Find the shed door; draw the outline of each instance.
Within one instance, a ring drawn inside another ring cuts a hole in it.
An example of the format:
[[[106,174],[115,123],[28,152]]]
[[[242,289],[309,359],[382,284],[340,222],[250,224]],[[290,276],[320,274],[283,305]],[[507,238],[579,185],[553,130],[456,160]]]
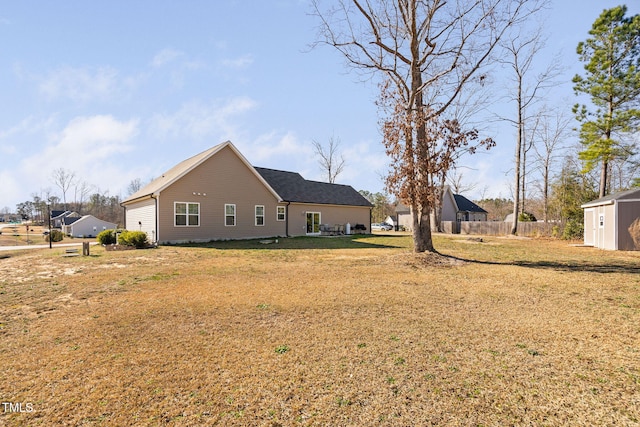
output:
[[[596,233],[595,208],[587,208],[584,212],[584,244],[594,246],[596,238]]]

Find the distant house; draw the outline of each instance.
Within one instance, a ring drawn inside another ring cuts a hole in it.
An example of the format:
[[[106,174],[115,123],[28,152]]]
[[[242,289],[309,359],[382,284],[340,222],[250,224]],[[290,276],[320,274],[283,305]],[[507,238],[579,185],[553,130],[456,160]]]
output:
[[[441,221],[487,221],[488,212],[473,202],[461,195],[453,193],[449,186],[445,186],[443,197],[443,203],[441,217]]]
[[[488,212],[462,195],[454,194],[449,186],[445,186],[443,194],[442,207],[440,221],[445,222],[478,221],[487,221]],[[406,206],[402,204],[396,204],[396,220],[399,225],[403,226],[410,231],[413,227],[410,209]],[[432,230],[437,229],[436,224],[432,223]]]
[[[371,204],[359,193],[350,186],[305,180],[299,173],[253,167],[231,142],[226,141],[181,162],[135,193],[121,203],[125,210],[125,229],[146,231],[150,240],[165,243],[310,235],[320,235],[320,224],[332,225],[363,224],[370,231]]]
[[[64,218],[64,223],[62,227],[62,232],[67,235],[74,237],[94,237],[103,230],[112,229],[116,229],[117,224],[105,221],[97,218],[91,215],[85,215],[81,217],[68,217]]]
[[[75,212],[70,211],[66,210],[65,211],[61,210],[52,210],[50,214],[51,216],[51,226],[54,228],[62,229],[63,225],[65,225],[65,218],[79,218],[82,216]]]
[[[395,228],[398,223],[397,215],[390,215],[389,217],[388,215],[382,223],[390,225]]]
[[[640,250],[640,188],[617,193],[594,200],[581,206],[584,210],[584,244],[610,250]]]
[[[395,221],[394,228],[396,225],[400,229],[404,228],[405,230],[410,231],[413,229],[413,222],[411,212],[409,207],[401,203],[397,203],[395,207],[396,214],[395,217]]]

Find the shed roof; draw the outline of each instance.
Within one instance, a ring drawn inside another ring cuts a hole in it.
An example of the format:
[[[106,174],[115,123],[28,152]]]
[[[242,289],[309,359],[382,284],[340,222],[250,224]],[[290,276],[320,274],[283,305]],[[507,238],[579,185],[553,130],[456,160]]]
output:
[[[640,199],[640,188],[634,188],[629,190],[623,191],[608,195],[604,197],[586,203],[580,206],[584,208],[599,206],[612,204],[619,200],[627,200]]]
[[[265,168],[255,167],[255,169],[281,197],[283,201],[302,203],[327,204],[358,206],[372,206],[370,202],[363,196],[349,185],[345,185],[314,181],[307,180],[298,173]]]

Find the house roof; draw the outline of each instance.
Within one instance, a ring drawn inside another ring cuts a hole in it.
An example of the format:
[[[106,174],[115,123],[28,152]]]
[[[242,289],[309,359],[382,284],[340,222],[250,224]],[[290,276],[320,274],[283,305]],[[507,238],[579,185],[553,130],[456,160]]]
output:
[[[61,219],[63,225],[70,225],[81,219],[81,217],[70,217],[68,216]]]
[[[92,215],[88,214],[81,217],[76,218],[65,218],[65,224],[65,225],[69,225],[78,222],[85,222],[90,221],[94,223],[99,223],[110,224],[114,225],[114,228],[118,224],[107,221],[98,218]],[[69,223],[66,222],[67,219],[72,219],[74,220]]]
[[[636,188],[629,190],[620,192],[612,194],[606,196],[589,202],[580,206],[583,208],[613,204],[617,200],[640,199],[640,188]]]
[[[458,194],[454,194],[453,196],[459,212],[473,212],[486,213],[488,212],[473,202],[463,196]]]
[[[444,192],[452,195],[458,212],[472,212],[487,213],[487,211],[482,208],[478,205],[461,195],[457,194],[453,194],[449,186],[445,186]],[[409,213],[410,209],[402,203],[398,203],[396,206],[396,213],[400,214]]]
[[[372,206],[369,201],[352,187],[348,185],[334,184],[330,183],[306,180],[298,173],[265,168],[255,167],[255,169],[270,185],[280,196],[283,201],[302,203],[327,204],[358,206]]]
[[[405,214],[410,213],[410,208],[402,203],[398,202],[397,202],[395,207],[396,213],[397,214]]]
[[[235,147],[231,142],[227,141],[202,152],[179,163],[130,196],[121,203],[122,205],[157,195],[166,188],[227,146],[232,149],[245,164],[278,200],[292,202],[360,206],[371,206],[368,200],[350,186],[305,180],[299,173],[262,168],[254,168]]]
[[[248,168],[252,170],[268,189],[277,197],[275,191],[263,179],[230,141],[226,141],[202,152],[179,163],[124,200],[121,204],[123,205],[139,199],[147,198],[158,194],[170,185],[185,175],[211,157],[226,147],[231,148],[235,153]]]

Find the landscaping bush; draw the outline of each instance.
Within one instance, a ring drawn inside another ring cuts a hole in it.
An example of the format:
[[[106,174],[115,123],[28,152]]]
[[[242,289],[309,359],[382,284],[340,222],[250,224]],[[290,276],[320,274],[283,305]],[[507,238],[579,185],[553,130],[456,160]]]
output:
[[[137,248],[142,248],[148,245],[147,234],[141,231],[131,231],[123,230],[118,237],[118,244],[128,246],[134,246]]]
[[[105,245],[115,244],[116,242],[116,237],[115,230],[104,230],[97,235],[97,240],[98,240],[100,244]]]
[[[536,222],[537,220],[535,216],[531,213],[527,212],[521,212],[519,215],[518,221],[523,222]]]
[[[584,236],[584,222],[580,219],[570,218],[566,223],[562,234],[562,238],[567,240],[571,240],[582,239]]]
[[[45,236],[45,239],[48,243],[49,241],[54,242],[58,242],[62,241],[64,236],[62,232],[62,231],[56,229],[52,229],[49,234]]]

